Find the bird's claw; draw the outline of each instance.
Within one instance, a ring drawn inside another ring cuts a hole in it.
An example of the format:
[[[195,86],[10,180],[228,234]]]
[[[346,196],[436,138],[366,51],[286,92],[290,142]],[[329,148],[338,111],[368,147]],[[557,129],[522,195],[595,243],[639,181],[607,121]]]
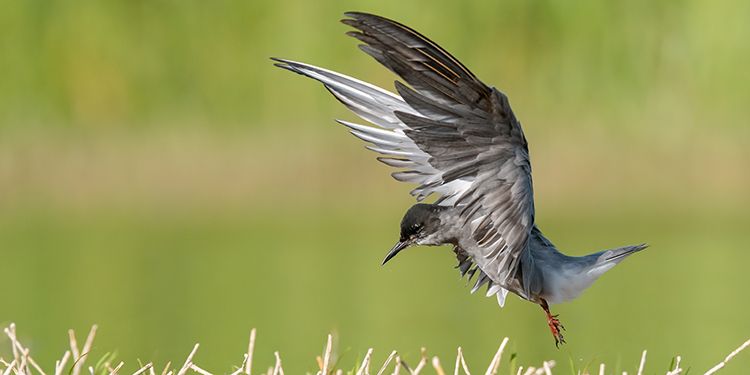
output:
[[[548,324],[555,340],[555,344],[558,349],[561,344],[565,344],[566,342],[561,332],[565,330],[565,328],[560,322],[557,315],[552,316],[551,314],[548,318]]]
[[[540,304],[546,315],[547,319],[548,325],[555,340],[555,345],[558,350],[561,344],[565,344],[566,342],[561,332],[565,330],[565,328],[558,319],[559,315],[552,315],[549,309],[547,301],[541,298]]]
[[[556,337],[555,338],[555,345],[557,349],[559,349],[561,344],[565,344],[566,342],[562,336],[558,337],[560,338]]]

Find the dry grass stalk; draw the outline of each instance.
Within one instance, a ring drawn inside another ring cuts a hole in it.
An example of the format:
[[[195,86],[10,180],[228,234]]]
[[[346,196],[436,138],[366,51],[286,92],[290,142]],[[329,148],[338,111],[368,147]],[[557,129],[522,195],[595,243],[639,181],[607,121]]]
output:
[[[140,375],[147,371],[154,369],[152,363],[148,363],[135,372],[133,375]]]
[[[356,375],[369,375],[369,368],[372,355],[373,351],[373,348],[369,348],[366,353],[361,365],[358,370],[357,369]]]
[[[393,371],[392,375],[398,375],[400,374],[400,370],[402,366],[402,362],[400,356],[397,355],[395,359],[396,365],[395,363],[394,372]]]
[[[425,367],[427,363],[427,359],[426,348],[422,347],[420,350],[420,360],[417,365],[411,373],[411,375],[418,375]]]
[[[81,359],[74,330],[70,329],[68,330],[69,338],[70,350],[73,356],[74,366],[72,375],[78,375],[75,371],[76,365]]]
[[[193,348],[192,350],[186,359],[183,365],[177,373],[177,375],[185,375],[189,368],[192,363],[193,358],[199,347],[199,343],[196,343]]]
[[[643,375],[643,372],[645,365],[647,355],[647,351],[645,349],[642,353],[642,354],[638,370],[637,375]]]
[[[15,361],[18,366],[19,362],[19,354],[16,345],[16,338],[15,323],[11,323],[8,328],[4,330],[10,339],[12,344],[12,351],[14,358]]]
[[[121,360],[118,365],[113,369],[108,365],[107,366],[109,373],[109,375],[117,375],[119,371],[122,367],[124,364],[123,360],[122,362]],[[93,374],[93,368],[91,368],[92,372]]]
[[[715,373],[721,369],[733,358],[739,353],[745,349],[750,345],[750,340],[745,341],[745,342],[732,352],[721,362],[707,371],[704,375],[710,375]]]
[[[432,363],[433,367],[438,375],[445,375],[445,373],[438,358],[436,356],[432,358]]]
[[[161,375],[166,375],[171,372],[170,369],[171,365],[171,361],[169,361],[162,370]]]
[[[551,369],[550,362],[544,361],[543,364],[543,368],[545,375],[551,375]]]
[[[377,375],[382,375],[385,371],[387,367],[396,355],[398,353],[394,350],[395,351],[392,351],[384,363],[381,368],[378,372]]]
[[[4,331],[11,341],[12,353],[14,357],[14,361],[16,364],[16,368],[14,371],[18,374],[25,374],[25,366],[26,362],[23,358],[19,353],[16,340],[15,324],[11,323],[9,327],[4,330]]]
[[[14,351],[14,358],[20,354],[23,360],[23,363],[27,363],[31,364],[38,373],[42,375],[46,375],[45,373],[29,354],[29,350],[22,345],[18,340],[16,336],[15,329],[15,325],[11,324],[8,328],[4,329],[4,331],[11,341]],[[23,372],[23,367],[19,367],[19,372]],[[30,374],[30,370],[26,372]]]
[[[254,327],[250,332],[248,348],[245,365],[245,375],[251,375],[252,363],[254,349],[256,337],[256,330]]]
[[[675,365],[673,369],[666,373],[668,374],[665,375],[677,375],[682,373],[683,369],[681,368],[680,367],[681,358],[680,356],[676,356],[675,361]]]
[[[90,351],[93,344],[94,338],[95,338],[98,327],[97,325],[92,325],[92,326],[82,348],[81,353],[82,356],[87,356]],[[83,360],[78,364],[79,368],[83,365],[85,358],[83,358]]]
[[[201,368],[193,363],[191,363],[189,367],[194,371],[202,375],[213,375],[213,374]]]
[[[454,371],[455,375],[458,375],[458,365],[460,364],[463,370],[466,375],[470,375],[470,373],[467,365],[464,358],[462,348],[459,346],[457,349],[457,354],[456,367]]]
[[[69,329],[68,331],[70,347],[71,347],[71,351],[75,359],[79,356],[79,352],[75,335],[75,333],[73,329]]]
[[[10,362],[10,363],[6,365],[8,367],[3,371],[2,375],[10,375],[10,373],[14,368],[16,363],[15,359]]]
[[[454,375],[459,375],[459,370],[461,355],[461,349],[459,346],[457,350],[457,355],[454,368]]]
[[[536,368],[538,367],[531,367],[531,366],[527,368],[523,375],[540,375],[551,374],[551,370],[556,364],[556,362],[552,360],[548,361],[543,361],[542,367]],[[521,371],[521,368],[519,368],[519,375]]]
[[[62,375],[62,372],[65,367],[66,364],[72,353],[68,350],[66,350],[63,355],[64,356],[60,359],[62,360],[57,360],[55,364],[55,370],[54,374],[57,375]]]
[[[21,359],[18,365],[16,370],[14,370],[15,374],[18,375],[30,375],[30,372],[28,371],[26,358],[22,356],[19,358]]]
[[[248,361],[248,357],[249,357],[247,353],[243,354],[243,360],[240,366],[233,372],[229,375],[238,375],[242,373],[246,370],[246,365]]]
[[[327,341],[326,346],[324,351],[323,362],[321,367],[322,375],[327,375],[329,372],[329,368],[332,350],[332,336],[330,333],[327,337]]]
[[[277,350],[274,354],[276,361],[275,366],[273,370],[273,375],[284,375],[284,372],[281,363],[281,359],[278,351]]]
[[[497,374],[497,370],[498,370],[503,351],[509,340],[506,336],[502,341],[496,353],[486,371],[485,375],[493,375]]]
[[[68,331],[71,350],[74,359],[74,363],[73,367],[71,371],[71,375],[80,375],[80,370],[83,366],[85,362],[87,354],[90,352],[98,327],[95,325],[93,325],[84,343],[82,350],[79,350],[74,330],[70,329]]]

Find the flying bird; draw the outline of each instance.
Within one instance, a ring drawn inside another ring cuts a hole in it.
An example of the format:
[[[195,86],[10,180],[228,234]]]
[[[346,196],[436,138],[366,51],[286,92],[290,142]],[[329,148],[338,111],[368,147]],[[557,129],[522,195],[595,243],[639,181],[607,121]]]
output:
[[[411,192],[419,203],[432,194],[436,199],[432,204],[418,203],[408,209],[401,222],[399,240],[386,255],[383,264],[411,245],[451,245],[458,261],[457,270],[470,280],[476,278],[472,293],[487,284],[486,296],[495,296],[501,308],[509,291],[542,307],[557,347],[565,341],[562,333],[564,327],[548,306],[574,299],[604,273],[630,255],[648,247],[644,244],[615,248],[580,257],[564,255],[546,238],[536,224],[531,169],[527,140],[505,94],[481,81],[459,61],[434,42],[407,26],[381,16],[349,11],[341,22],[356,29],[347,33],[361,42],[359,48],[404,80],[395,82],[397,94],[345,75],[308,64],[273,57],[277,66],[319,81],[342,103],[370,125],[364,125],[338,120],[354,135],[368,144],[367,148],[379,154],[377,160],[398,170],[391,175],[397,180],[417,185]]]

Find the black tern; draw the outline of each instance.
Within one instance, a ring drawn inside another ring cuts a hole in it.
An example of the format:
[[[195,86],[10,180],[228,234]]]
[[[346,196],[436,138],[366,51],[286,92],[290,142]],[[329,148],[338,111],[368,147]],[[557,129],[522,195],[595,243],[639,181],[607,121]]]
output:
[[[526,138],[505,94],[483,83],[459,61],[435,43],[416,31],[400,23],[372,14],[349,11],[341,22],[357,30],[346,33],[362,42],[358,47],[406,82],[395,81],[396,94],[348,76],[304,63],[274,58],[277,66],[319,81],[344,105],[372,126],[367,126],[339,120],[355,136],[368,143],[367,148],[380,154],[379,161],[400,170],[391,174],[396,180],[416,184],[411,193],[419,202],[432,195],[437,198],[433,204],[418,203],[408,209],[401,223],[399,240],[386,256],[383,265],[410,245],[453,245],[461,276],[477,277],[472,293],[487,284],[487,296],[495,296],[501,308],[509,291],[542,307],[557,347],[565,342],[561,331],[565,329],[556,316],[550,312],[549,305],[574,299],[604,273],[630,255],[648,247],[644,244],[615,248],[580,257],[568,256],[558,251],[536,225],[530,159]]]

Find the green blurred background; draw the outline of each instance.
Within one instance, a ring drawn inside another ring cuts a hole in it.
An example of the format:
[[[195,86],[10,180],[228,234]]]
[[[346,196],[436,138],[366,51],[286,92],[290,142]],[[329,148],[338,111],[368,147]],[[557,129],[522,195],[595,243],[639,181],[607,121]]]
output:
[[[202,344],[196,362],[211,371],[228,372],[241,361],[250,327],[258,327],[257,369],[273,364],[273,351],[280,350],[288,374],[315,369],[314,355],[322,350],[326,333],[336,333],[343,365],[350,366],[372,345],[379,361],[395,348],[414,363],[422,346],[447,359],[462,345],[472,367],[482,369],[506,334],[525,365],[553,358],[565,369],[571,359],[579,369],[592,360],[633,372],[642,349],[649,349],[649,372],[664,371],[677,353],[697,372],[707,369],[750,335],[748,291],[750,156],[750,1],[699,1],[422,1],[342,2],[282,1],[3,1],[0,17],[0,262],[2,271],[0,323],[16,322],[22,339],[42,363],[49,365],[66,349],[68,327],[84,333],[93,322],[101,325],[93,358],[115,349],[132,370],[136,360],[181,361],[196,341]],[[554,307],[568,329],[566,346],[556,351],[540,308],[512,296],[502,311],[493,300],[472,294],[453,268],[455,261],[449,248],[413,248],[385,267],[378,264],[397,237],[397,224],[411,200],[408,187],[389,178],[388,170],[332,119],[355,119],[318,84],[273,67],[267,58],[275,56],[315,63],[392,89],[393,76],[357,49],[338,20],[346,10],[365,10],[391,17],[416,27],[451,51],[485,81],[506,91],[531,143],[538,223],[559,248],[578,255],[604,248],[649,241],[652,246],[607,274],[577,301]],[[724,372],[741,374],[750,366],[750,353],[744,353]]]

